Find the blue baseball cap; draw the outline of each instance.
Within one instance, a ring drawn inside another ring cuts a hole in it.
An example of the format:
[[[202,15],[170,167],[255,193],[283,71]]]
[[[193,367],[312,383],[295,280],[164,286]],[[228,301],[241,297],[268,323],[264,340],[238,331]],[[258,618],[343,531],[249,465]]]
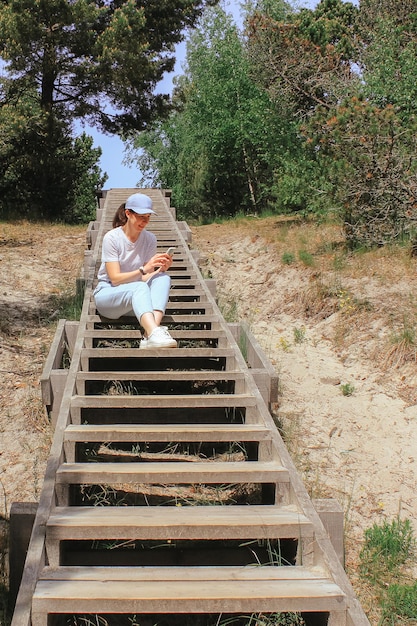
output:
[[[136,193],[131,196],[126,200],[125,205],[125,209],[129,209],[137,214],[142,215],[151,213],[152,214],[156,214],[152,209],[153,204],[151,198],[144,194]]]

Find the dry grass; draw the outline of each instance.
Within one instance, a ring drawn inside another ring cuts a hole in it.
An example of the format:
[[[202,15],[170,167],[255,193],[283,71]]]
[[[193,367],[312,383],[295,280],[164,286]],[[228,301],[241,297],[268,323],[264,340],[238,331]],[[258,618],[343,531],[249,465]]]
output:
[[[260,281],[259,295],[274,284],[268,278],[283,268],[282,257],[287,253],[295,259],[288,267],[297,274],[304,286],[291,293],[283,295],[281,311],[299,315],[300,319],[322,320],[338,314],[338,327],[334,335],[335,346],[341,348],[348,344],[361,342],[367,344],[364,351],[376,358],[380,367],[400,367],[403,363],[417,358],[414,349],[397,341],[394,346],[391,338],[403,332],[405,318],[410,329],[417,329],[417,279],[415,259],[411,255],[411,246],[381,248],[376,250],[349,252],[344,249],[341,231],[337,224],[316,224],[299,219],[278,216],[261,219],[247,218],[229,224],[204,226],[193,229],[199,241],[210,240],[205,242],[212,249],[221,249],[223,244],[230,249],[231,231],[239,242],[247,241],[261,256],[263,252],[269,256],[265,280]],[[224,292],[220,281],[220,295],[234,305],[236,316],[241,320],[243,296],[231,301],[228,291]],[[301,249],[313,257],[313,265],[308,267],[298,258]],[[205,260],[210,267],[214,260],[214,252]],[[234,251],[228,255],[237,263]],[[255,301],[257,281],[252,291]],[[375,333],[380,336],[375,346]]]
[[[6,624],[8,544],[8,522],[11,504],[15,502],[36,501],[40,495],[51,438],[50,426],[41,397],[40,378],[54,334],[56,321],[60,314],[56,304],[63,293],[73,290],[84,260],[86,226],[54,225],[17,221],[0,224],[0,289],[2,296],[0,304],[0,469],[1,475],[0,496],[0,623]]]

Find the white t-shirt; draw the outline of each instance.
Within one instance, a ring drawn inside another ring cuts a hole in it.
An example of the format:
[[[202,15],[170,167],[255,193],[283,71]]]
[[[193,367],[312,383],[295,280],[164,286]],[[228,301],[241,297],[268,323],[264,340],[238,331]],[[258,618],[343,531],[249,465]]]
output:
[[[128,272],[133,271],[146,264],[157,251],[157,240],[155,235],[145,229],[140,234],[136,242],[131,242],[126,236],[121,226],[109,231],[104,235],[102,245],[102,262],[98,272],[98,280],[110,283],[110,280],[106,271],[105,263],[108,262],[118,261],[120,265],[120,272]]]

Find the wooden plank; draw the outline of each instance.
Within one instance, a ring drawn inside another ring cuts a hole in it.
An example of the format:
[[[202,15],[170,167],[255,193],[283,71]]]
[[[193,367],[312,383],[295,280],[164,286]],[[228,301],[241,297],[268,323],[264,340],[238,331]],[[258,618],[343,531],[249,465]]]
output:
[[[168,322],[173,324],[184,323],[219,323],[219,317],[214,314],[196,314],[172,315],[168,314],[168,308],[163,320],[166,324]],[[89,315],[88,323],[98,323],[96,324],[104,323],[117,325],[130,323],[137,325],[138,323],[137,319],[132,316],[115,319],[105,318],[105,317],[93,314],[94,315]],[[177,303],[171,303],[171,308],[175,309]],[[193,303],[186,303],[190,306],[185,308],[190,308]],[[200,307],[196,306],[197,310]]]
[[[66,319],[59,319],[54,336],[41,376],[41,382],[49,379],[50,373],[53,369],[58,369],[61,365],[61,361],[66,345],[66,338],[65,329]]]
[[[278,585],[275,580],[263,580],[254,585],[253,580],[229,580],[227,585],[218,580],[202,581],[188,580],[186,585],[183,580],[167,581],[118,581],[110,580],[90,581],[88,585],[84,581],[66,580],[52,581],[40,580],[36,587],[33,599],[32,612],[37,623],[37,613],[181,613],[254,612],[265,611],[269,612],[306,611],[325,612],[346,610],[345,596],[338,586],[328,580],[280,580]]]
[[[131,408],[144,407],[151,408],[156,407],[158,408],[163,407],[168,408],[179,407],[183,408],[190,407],[225,407],[229,408],[236,407],[254,407],[257,403],[256,398],[250,394],[205,394],[175,395],[173,394],[161,395],[107,395],[73,396],[71,403],[72,407],[77,408]]]
[[[197,424],[172,426],[170,425],[158,424],[157,428],[153,425],[68,425],[64,436],[66,441],[82,441],[89,442],[100,441],[125,442],[129,441],[166,442],[174,441],[178,442],[205,441],[215,442],[226,441],[253,441],[268,440],[270,436],[269,429],[261,425],[251,425],[243,424],[231,426],[230,425],[208,424],[199,425]]]
[[[125,340],[134,339],[138,340],[142,338],[142,333],[138,330],[124,330],[120,329],[104,330],[95,329],[93,330],[89,330],[84,333],[84,337],[87,339],[121,339]],[[198,340],[207,339],[213,340],[225,337],[224,331],[220,329],[216,330],[209,329],[183,330],[171,329],[170,334],[175,338],[187,340],[198,339]]]
[[[123,371],[87,372],[81,371],[77,373],[77,380],[82,381],[111,381],[115,380],[142,381],[153,381],[162,380],[167,381],[186,380],[199,382],[200,381],[241,381],[245,380],[244,373],[238,370],[218,371],[197,371],[193,370],[187,371],[152,371],[142,370],[140,371]]]
[[[85,393],[86,383],[102,383],[103,390],[110,383],[121,383],[125,382],[138,384],[142,383],[163,382],[163,388],[170,384],[174,386],[177,381],[184,382],[188,381],[196,386],[201,383],[203,386],[202,391],[204,391],[204,383],[209,383],[214,384],[219,383],[233,389],[236,394],[244,393],[247,388],[247,379],[241,371],[235,370],[223,371],[219,370],[203,371],[196,370],[184,371],[185,370],[175,371],[171,370],[165,371],[142,370],[133,372],[125,371],[110,371],[86,372],[82,371],[77,373],[77,380],[76,393],[81,395]],[[124,393],[123,388],[120,393]]]
[[[85,330],[83,334],[84,338],[88,339],[93,338],[101,338],[105,339],[112,338],[122,338],[126,340],[131,339],[141,339],[143,335],[140,329],[135,330],[119,329],[95,329],[93,330]]]
[[[190,288],[181,288],[181,285],[184,285],[185,281],[183,281],[177,286],[171,287],[170,294],[170,298],[174,297],[172,296],[179,297],[191,296],[194,297],[203,297],[207,294],[205,291],[195,286],[195,282],[190,281]],[[174,279],[172,282],[176,282]]]
[[[166,349],[158,349],[154,348],[140,351],[136,348],[84,348],[82,352],[82,358],[86,359],[89,358],[111,358],[115,359],[120,358],[124,359],[129,358],[145,359],[149,355],[161,355],[174,358],[185,357],[196,358],[220,358],[231,357],[235,355],[235,350],[232,348],[186,348]]]
[[[205,311],[205,315],[213,314],[213,306],[211,302],[207,301],[203,301],[199,303],[175,302],[168,301],[166,311],[169,311],[173,309],[178,310],[185,309],[189,309],[194,310],[198,313],[193,313],[200,315],[201,311]]]
[[[326,499],[314,499],[313,504],[320,517],[324,527],[328,534],[337,555],[343,567],[344,565],[344,513],[343,509],[336,499],[332,498]]]
[[[158,507],[57,507],[50,516],[47,525],[47,536],[49,540],[66,539],[114,539],[168,540],[189,539],[277,539],[282,538],[299,539],[313,536],[313,527],[310,521],[294,507],[280,507],[268,505],[220,506],[165,507],[163,511]]]
[[[238,394],[244,393],[247,388],[247,380],[243,373],[234,371],[229,372],[216,370],[204,371],[150,371],[137,372],[109,372],[81,372],[77,373],[76,393],[81,395],[86,393],[86,385],[90,383],[89,389],[91,394],[91,385],[95,385],[97,394],[97,385],[104,394],[108,386],[120,385],[120,393],[125,393],[129,390],[131,383],[133,387],[161,382],[161,389],[174,389],[177,382],[187,383],[190,391],[194,386],[195,392],[208,393],[223,393],[222,389],[232,391]],[[212,389],[206,388],[206,382]],[[215,389],[218,384],[221,389]],[[197,389],[200,384],[201,389]]]
[[[38,577],[42,580],[63,580],[70,579],[78,581],[93,581],[108,580],[111,572],[112,581],[141,581],[145,580],[162,581],[169,581],[182,580],[186,585],[190,580],[203,581],[219,580],[224,582],[246,580],[256,581],[273,580],[278,582],[282,580],[296,581],[301,580],[322,580],[327,578],[327,572],[320,567],[290,566],[278,566],[264,565],[260,567],[252,565],[226,566],[171,566],[161,567],[157,566],[135,567],[120,566],[116,568],[111,568],[107,566],[86,567],[78,566],[61,566],[57,568],[45,567]]]
[[[240,483],[261,483],[288,482],[288,470],[275,462],[258,462],[254,461],[230,462],[219,462],[198,462],[192,463],[182,462],[158,462],[148,463],[144,462],[118,463],[72,463],[62,464],[58,469],[56,475],[57,483],[66,484],[106,484],[129,483],[145,483],[149,484],[160,483],[164,484],[199,483],[221,484]]]

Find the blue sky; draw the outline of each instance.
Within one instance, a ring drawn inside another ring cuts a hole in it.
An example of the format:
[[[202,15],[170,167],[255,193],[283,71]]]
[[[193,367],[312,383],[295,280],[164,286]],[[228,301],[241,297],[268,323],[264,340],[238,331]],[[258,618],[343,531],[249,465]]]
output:
[[[107,172],[108,178],[104,186],[105,189],[115,188],[132,187],[136,187],[140,177],[140,173],[137,168],[131,168],[123,165],[124,153],[124,143],[116,136],[110,136],[104,135],[92,128],[86,126],[85,131],[94,138],[94,147],[100,146],[102,150],[102,156],[100,160],[100,166],[103,172]],[[160,85],[160,91],[169,92],[172,84],[172,76],[177,75],[182,73],[181,66],[184,60],[185,54],[185,44],[181,44],[177,50],[177,61],[175,69],[172,75],[167,77]],[[229,0],[225,2],[227,11],[233,14],[238,24],[240,23],[240,6],[241,0]],[[300,0],[299,6],[313,8],[317,5],[318,0]]]

